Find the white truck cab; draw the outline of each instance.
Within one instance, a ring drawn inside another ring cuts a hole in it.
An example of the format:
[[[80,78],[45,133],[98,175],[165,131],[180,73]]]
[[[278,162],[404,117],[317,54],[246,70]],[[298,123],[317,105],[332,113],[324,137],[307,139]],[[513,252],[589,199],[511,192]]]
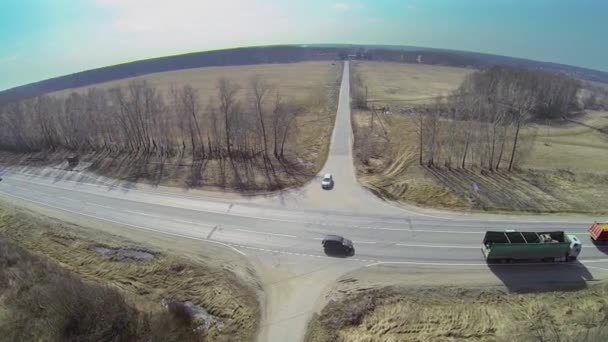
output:
[[[569,260],[576,260],[579,255],[582,249],[582,244],[581,242],[576,236],[572,235],[567,235],[568,238],[571,243],[570,244],[570,249],[568,257]]]

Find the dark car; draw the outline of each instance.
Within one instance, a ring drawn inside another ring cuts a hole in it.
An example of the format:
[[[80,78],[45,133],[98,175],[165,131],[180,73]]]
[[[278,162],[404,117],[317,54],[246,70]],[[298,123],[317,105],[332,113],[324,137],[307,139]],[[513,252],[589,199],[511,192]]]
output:
[[[349,256],[354,255],[354,247],[352,241],[348,239],[343,238],[342,236],[334,235],[328,235],[322,240],[322,244],[327,255],[342,255]]]

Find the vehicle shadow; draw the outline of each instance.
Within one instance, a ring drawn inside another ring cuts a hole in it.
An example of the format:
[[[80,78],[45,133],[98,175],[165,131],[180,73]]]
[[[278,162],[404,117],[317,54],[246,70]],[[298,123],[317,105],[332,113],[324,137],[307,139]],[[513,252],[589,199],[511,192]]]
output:
[[[583,289],[587,287],[587,282],[595,280],[593,276],[585,266],[579,261],[565,263],[538,263],[488,264],[490,269],[498,279],[502,282],[509,292],[522,293],[532,293],[556,291],[573,291]]]
[[[608,255],[608,242],[606,241],[600,241],[596,242],[591,239],[590,238],[590,242],[587,244],[585,245],[587,246],[591,245],[595,247],[596,249],[604,254]]]
[[[325,187],[322,187],[322,189],[328,191],[333,190],[335,186],[335,182],[332,182],[329,186]]]
[[[353,257],[355,254],[355,250],[354,247],[350,253],[339,252],[337,251],[324,250],[325,255],[329,257],[338,258],[346,258]]]

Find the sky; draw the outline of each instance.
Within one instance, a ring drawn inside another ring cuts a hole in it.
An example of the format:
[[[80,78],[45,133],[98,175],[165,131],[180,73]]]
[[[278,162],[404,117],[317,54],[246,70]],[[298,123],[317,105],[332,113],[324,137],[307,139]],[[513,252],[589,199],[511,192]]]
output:
[[[0,90],[49,78],[99,67],[141,59],[199,51],[253,45],[328,43],[404,45],[475,51],[561,63],[608,71],[608,1],[604,0],[309,0],[9,0],[0,0]]]

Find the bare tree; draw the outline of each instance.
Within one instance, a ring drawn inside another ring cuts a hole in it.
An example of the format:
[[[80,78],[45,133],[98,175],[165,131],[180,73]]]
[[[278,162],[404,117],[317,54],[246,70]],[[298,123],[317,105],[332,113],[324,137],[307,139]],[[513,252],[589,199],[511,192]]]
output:
[[[425,110],[421,109],[416,111],[415,117],[416,119],[416,125],[418,134],[419,162],[420,166],[424,164],[424,158],[423,154],[424,146],[424,139],[426,135],[426,115]]]
[[[199,157],[205,158],[205,146],[199,118],[200,117],[201,107],[196,90],[188,85],[186,85],[178,89],[173,88],[171,89],[175,112],[182,132],[187,134],[189,137],[192,153],[193,160]]]
[[[270,168],[274,174],[274,168],[269,157],[268,139],[266,127],[266,123],[265,102],[270,92],[270,87],[258,74],[250,79],[250,90],[254,108],[257,116],[263,144],[263,155],[264,163],[267,173],[269,168]]]
[[[231,160],[233,156],[232,147],[232,135],[233,117],[235,114],[235,110],[238,105],[236,98],[239,89],[238,85],[225,78],[220,78],[217,83],[219,105],[219,109],[223,117],[224,122],[225,138],[226,149],[229,157]]]
[[[272,122],[273,132],[274,156],[279,160],[284,160],[284,154],[287,138],[292,130],[294,129],[294,124],[298,116],[303,112],[303,108],[295,103],[284,100],[278,91],[275,95],[275,99]]]

